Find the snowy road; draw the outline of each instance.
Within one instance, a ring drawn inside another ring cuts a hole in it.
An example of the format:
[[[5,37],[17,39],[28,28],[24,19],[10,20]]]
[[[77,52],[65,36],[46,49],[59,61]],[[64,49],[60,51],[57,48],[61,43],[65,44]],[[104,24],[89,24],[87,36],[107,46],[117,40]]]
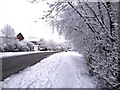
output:
[[[86,62],[82,56],[82,55],[79,54],[75,52],[62,52],[60,53],[54,54],[47,58],[42,60],[42,61],[33,66],[26,69],[15,75],[13,75],[3,81],[2,83],[3,88],[94,88],[97,86],[94,83],[93,79],[89,76],[88,70]]]

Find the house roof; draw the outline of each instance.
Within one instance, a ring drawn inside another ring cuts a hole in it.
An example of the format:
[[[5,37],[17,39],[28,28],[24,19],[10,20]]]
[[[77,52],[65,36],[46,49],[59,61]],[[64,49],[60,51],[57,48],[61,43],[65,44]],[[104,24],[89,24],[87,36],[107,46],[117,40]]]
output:
[[[19,33],[17,36],[17,37],[19,40],[23,40],[24,38],[22,34],[23,33]]]

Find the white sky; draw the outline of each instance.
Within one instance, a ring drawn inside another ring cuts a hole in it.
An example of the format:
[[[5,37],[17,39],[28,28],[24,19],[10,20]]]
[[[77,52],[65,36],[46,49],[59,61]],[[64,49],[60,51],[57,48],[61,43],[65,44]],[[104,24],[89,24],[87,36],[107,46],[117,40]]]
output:
[[[32,36],[30,37],[35,37],[35,39],[39,40],[41,37],[47,39],[47,40],[50,39],[54,39],[56,41],[63,41],[63,39],[60,40],[60,36],[59,36],[56,31],[53,35],[52,32],[52,27],[51,27],[44,22],[45,21],[41,21],[39,20],[38,22],[34,22],[38,20],[38,18],[42,17],[43,13],[43,11],[48,9],[48,8],[45,2],[38,3],[34,4],[28,3],[27,0],[0,0],[0,29],[4,27],[5,24],[9,24],[15,31],[17,35],[20,31],[22,33],[25,38],[25,39],[30,40],[29,37]]]

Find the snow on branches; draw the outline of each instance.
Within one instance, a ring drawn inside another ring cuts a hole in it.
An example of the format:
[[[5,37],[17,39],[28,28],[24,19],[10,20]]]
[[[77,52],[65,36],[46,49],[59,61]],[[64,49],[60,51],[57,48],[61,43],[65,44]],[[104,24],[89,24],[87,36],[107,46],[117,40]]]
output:
[[[72,2],[66,1],[68,2],[54,2],[56,3],[50,5],[50,12],[47,13],[45,17],[46,18],[50,21],[50,19],[52,23],[51,24],[55,26],[60,34],[63,34],[66,38],[68,40],[72,43],[75,49],[81,53],[83,53],[85,57],[88,62],[89,68],[92,75],[96,80],[98,85],[98,87],[107,88],[118,88],[120,84],[118,80],[118,55],[118,48],[119,44],[118,42],[119,38],[117,32],[118,34],[118,4],[119,6],[118,2],[101,2],[103,1],[97,2],[81,2],[78,0],[78,2],[70,1]]]

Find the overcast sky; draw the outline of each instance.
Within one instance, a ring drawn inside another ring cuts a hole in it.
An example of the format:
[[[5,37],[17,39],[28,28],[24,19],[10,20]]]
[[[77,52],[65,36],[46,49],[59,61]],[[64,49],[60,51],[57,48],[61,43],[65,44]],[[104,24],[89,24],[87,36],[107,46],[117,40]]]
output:
[[[31,37],[35,37],[35,39],[40,40],[38,39],[42,37],[46,39],[51,39],[51,38],[57,41],[62,41],[58,38],[60,38],[58,34],[57,33],[56,31],[55,34],[52,34],[52,27],[51,27],[44,22],[45,21],[39,20],[39,22],[38,19],[38,18],[42,17],[43,13],[44,15],[43,11],[48,9],[48,7],[45,2],[42,2],[34,4],[28,3],[27,0],[0,0],[0,29],[4,27],[5,24],[9,24],[13,29],[14,27],[14,29],[17,35],[20,31],[26,39],[29,40],[30,35]],[[37,23],[34,21],[38,21]]]

